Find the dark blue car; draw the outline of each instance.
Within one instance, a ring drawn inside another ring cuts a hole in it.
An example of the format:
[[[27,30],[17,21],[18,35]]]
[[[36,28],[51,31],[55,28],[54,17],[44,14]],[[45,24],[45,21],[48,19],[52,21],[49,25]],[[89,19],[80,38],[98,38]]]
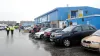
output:
[[[50,41],[55,43],[56,44],[62,44],[67,47],[71,46],[73,44],[77,43],[81,43],[81,39],[92,34],[92,33],[96,31],[96,28],[92,26],[88,25],[73,25],[71,26],[70,26],[64,29],[60,32],[56,32],[51,34],[50,39]]]

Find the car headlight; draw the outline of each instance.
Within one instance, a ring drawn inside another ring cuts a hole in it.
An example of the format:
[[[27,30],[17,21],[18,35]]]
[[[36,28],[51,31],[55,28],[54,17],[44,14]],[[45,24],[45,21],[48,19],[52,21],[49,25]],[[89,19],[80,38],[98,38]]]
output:
[[[82,38],[81,42],[82,44],[84,40]]]
[[[40,34],[36,34],[34,35],[38,35]]]
[[[81,44],[82,43],[92,44],[91,43],[91,41],[82,40]]]

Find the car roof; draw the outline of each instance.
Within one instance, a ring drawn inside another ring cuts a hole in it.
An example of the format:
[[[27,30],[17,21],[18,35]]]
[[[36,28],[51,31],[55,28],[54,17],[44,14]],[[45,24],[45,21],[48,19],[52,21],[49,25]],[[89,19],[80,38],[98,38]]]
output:
[[[80,25],[71,25],[74,26],[93,26],[91,25],[87,25],[83,24],[85,25],[82,24]]]
[[[61,29],[62,31],[62,28],[46,28],[49,29],[55,30],[54,29],[60,30]]]

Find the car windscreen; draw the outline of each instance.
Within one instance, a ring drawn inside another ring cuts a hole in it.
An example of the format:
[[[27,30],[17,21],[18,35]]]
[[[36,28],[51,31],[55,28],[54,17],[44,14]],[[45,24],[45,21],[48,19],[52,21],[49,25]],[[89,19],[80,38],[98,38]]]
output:
[[[41,28],[40,31],[43,31],[47,29],[48,28]]]
[[[73,28],[77,27],[75,26],[70,26],[66,28],[61,31],[68,32],[69,32],[73,30]]]
[[[94,36],[100,36],[100,30],[97,31],[92,34]]]
[[[52,31],[52,28],[49,28],[44,31],[46,32]]]
[[[58,33],[56,32],[61,32],[62,30],[63,29],[58,29],[54,32]]]

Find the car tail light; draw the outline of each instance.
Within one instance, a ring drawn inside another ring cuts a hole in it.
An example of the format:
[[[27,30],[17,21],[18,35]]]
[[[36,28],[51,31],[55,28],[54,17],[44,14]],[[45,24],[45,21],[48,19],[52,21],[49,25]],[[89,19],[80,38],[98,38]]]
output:
[[[35,30],[31,30],[32,34],[34,31]]]

